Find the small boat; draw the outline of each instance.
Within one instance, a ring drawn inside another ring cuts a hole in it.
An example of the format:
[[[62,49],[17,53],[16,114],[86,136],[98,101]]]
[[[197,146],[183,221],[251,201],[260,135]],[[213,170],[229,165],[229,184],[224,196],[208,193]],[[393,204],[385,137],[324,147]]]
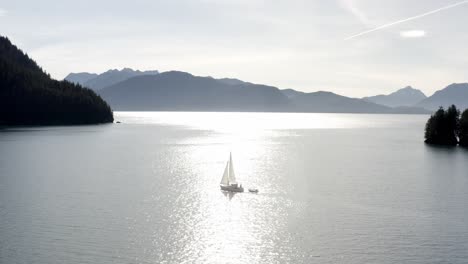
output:
[[[221,178],[220,186],[221,190],[231,192],[244,192],[244,187],[243,189],[242,184],[239,185],[236,180],[233,163],[232,160],[232,156],[230,152],[230,156],[225,168],[222,179]]]
[[[252,193],[258,193],[258,189],[254,188],[249,188],[248,191]]]

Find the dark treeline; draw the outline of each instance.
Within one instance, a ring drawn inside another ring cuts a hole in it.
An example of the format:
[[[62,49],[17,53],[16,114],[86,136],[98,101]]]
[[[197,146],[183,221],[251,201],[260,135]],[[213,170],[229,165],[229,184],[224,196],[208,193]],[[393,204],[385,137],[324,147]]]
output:
[[[0,126],[5,125],[63,125],[104,123],[113,121],[113,114],[111,108],[101,97],[97,95],[91,90],[66,81],[58,81],[53,79],[47,74],[31,59],[8,40],[8,38],[0,36]]]
[[[446,110],[441,106],[429,119],[426,124],[425,131],[425,142],[430,144],[454,146],[458,144],[467,147],[468,145],[468,108],[463,112],[460,119],[460,112],[454,104]]]
[[[461,146],[468,147],[468,109],[467,109],[462,113],[459,126],[459,143]]]

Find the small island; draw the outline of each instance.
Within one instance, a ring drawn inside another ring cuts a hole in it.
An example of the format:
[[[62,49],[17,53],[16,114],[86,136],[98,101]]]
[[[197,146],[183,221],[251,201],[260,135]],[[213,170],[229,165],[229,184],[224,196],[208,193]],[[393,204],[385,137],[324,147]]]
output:
[[[22,51],[12,44],[8,38],[0,36],[0,126],[46,125],[74,125],[108,123],[113,122],[113,113],[109,105],[93,91],[80,85],[65,81],[58,81],[53,79]]]
[[[462,113],[460,119],[460,112],[454,104],[446,110],[441,106],[428,120],[425,127],[425,143],[435,145],[454,146],[459,145],[464,147],[468,147],[468,108]]]

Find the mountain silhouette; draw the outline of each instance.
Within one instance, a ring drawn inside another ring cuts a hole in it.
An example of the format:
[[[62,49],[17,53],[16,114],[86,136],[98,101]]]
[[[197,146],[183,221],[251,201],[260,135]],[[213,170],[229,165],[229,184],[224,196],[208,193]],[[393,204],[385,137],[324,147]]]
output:
[[[448,86],[443,89],[436,92],[431,96],[419,102],[416,106],[423,107],[430,110],[436,110],[441,106],[447,108],[452,104],[456,105],[456,107],[460,109],[464,109],[468,108],[468,83],[455,83]]]
[[[303,112],[315,112],[338,113],[387,113],[391,112],[391,108],[373,103],[365,101],[361,99],[351,98],[335,94],[335,93],[323,91],[317,91],[319,92],[305,93],[299,93],[295,96],[291,96],[290,99],[293,103],[298,111]]]
[[[288,98],[282,94],[278,88],[270,86],[245,83],[237,84],[231,84],[209,77],[202,77],[194,76],[188,73],[175,71],[171,71],[153,75],[147,75],[134,77],[103,89],[99,92],[117,110],[150,111],[160,110],[171,111],[264,111],[273,112],[288,111],[291,107]]]
[[[390,94],[386,95],[379,95],[362,98],[367,101],[391,107],[412,106],[418,103],[427,97],[424,93],[417,89],[412,88],[410,85],[406,87],[398,90]]]
[[[425,110],[420,108],[400,108],[396,109],[380,105],[360,99],[347,97],[328,92],[305,93],[289,89],[283,90],[270,86],[251,83],[229,78],[217,79],[210,77],[199,77],[188,73],[175,71],[161,73],[157,75],[147,75],[134,77],[98,91],[111,105],[115,110],[136,111],[249,111],[257,112],[261,111],[272,112],[320,112],[343,113],[429,113]]]
[[[155,70],[149,71],[144,71],[134,70],[130,68],[125,68],[121,70],[113,69],[109,70],[101,74],[81,73],[71,73],[64,79],[73,82],[78,83],[84,86],[92,89],[97,91],[103,88],[107,87],[136,76],[149,75],[155,75],[159,73],[159,72]]]
[[[99,75],[95,73],[91,73],[84,72],[80,73],[69,73],[65,79],[66,80],[73,83],[84,85],[84,83],[85,83],[90,80],[97,77]]]

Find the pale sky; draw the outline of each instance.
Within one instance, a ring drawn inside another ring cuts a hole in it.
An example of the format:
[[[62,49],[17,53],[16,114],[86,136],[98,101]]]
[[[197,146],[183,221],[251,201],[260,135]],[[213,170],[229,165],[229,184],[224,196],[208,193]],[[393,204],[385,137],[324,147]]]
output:
[[[0,1],[0,35],[5,35],[34,59],[55,78],[62,79],[70,72],[102,72],[110,69],[128,67],[143,70],[155,69],[161,71],[175,70],[186,71],[198,76],[228,77],[285,88],[291,88],[307,92],[326,90],[352,97],[389,93],[407,85],[420,89],[428,95],[454,82],[468,82],[468,1],[446,0],[317,0],[289,1],[259,0],[135,0],[130,1],[64,0]]]

